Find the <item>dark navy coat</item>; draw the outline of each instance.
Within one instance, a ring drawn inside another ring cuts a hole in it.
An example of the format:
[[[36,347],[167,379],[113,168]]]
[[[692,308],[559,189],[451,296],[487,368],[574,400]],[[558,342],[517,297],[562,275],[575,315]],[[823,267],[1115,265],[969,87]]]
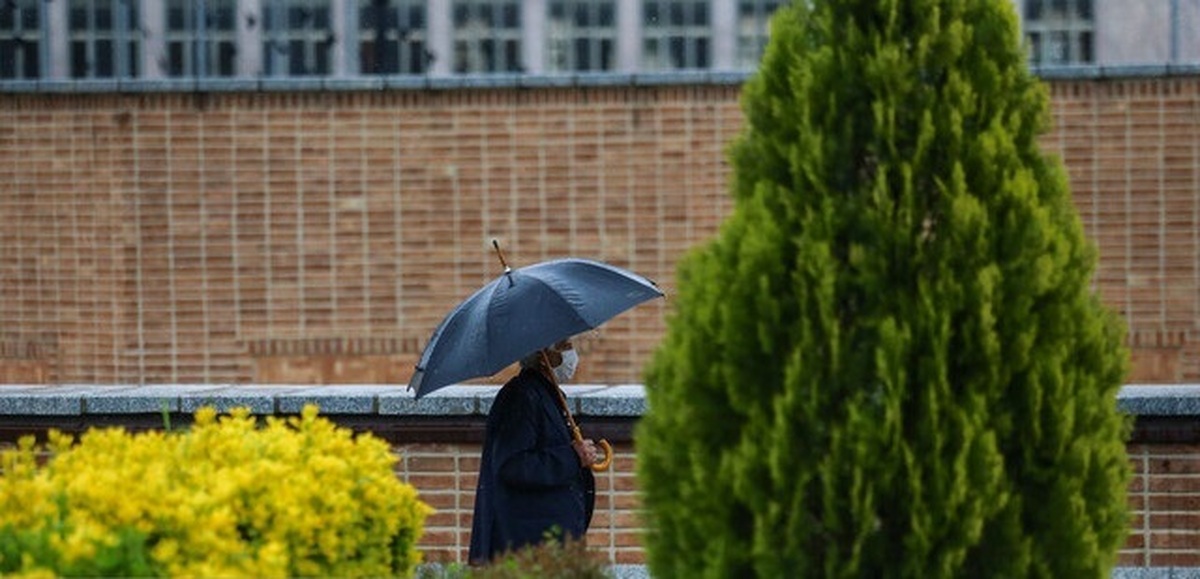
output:
[[[489,413],[476,493],[469,559],[472,564],[485,564],[500,553],[542,541],[548,531],[555,529],[573,537],[582,538],[589,526],[594,505],[594,478],[590,469],[584,468],[572,446],[572,437],[556,394],[557,387],[536,370],[524,369],[500,390]]]

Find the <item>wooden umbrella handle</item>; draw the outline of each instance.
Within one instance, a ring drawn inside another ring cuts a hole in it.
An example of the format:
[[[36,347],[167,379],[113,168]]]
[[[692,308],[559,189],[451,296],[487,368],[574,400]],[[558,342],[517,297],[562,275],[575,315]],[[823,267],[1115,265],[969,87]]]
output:
[[[574,419],[566,403],[565,394],[558,388],[560,400],[570,431],[575,442],[583,443],[584,439],[581,431]],[[598,472],[608,469],[613,459],[613,456],[611,444],[605,439],[601,439],[596,443],[604,452],[604,459],[587,466],[592,470]]]
[[[613,459],[613,454],[611,445],[607,440],[601,439],[597,443],[604,452],[604,458],[600,461],[588,466],[594,471],[598,472],[606,470],[610,467]]]
[[[543,351],[542,357],[544,366],[541,370],[544,376],[554,385],[554,389],[557,393],[561,410],[563,411],[574,441],[582,443],[584,439],[580,429],[574,419],[567,402],[565,394],[559,386],[552,372],[548,371],[549,362]],[[586,466],[594,471],[599,472],[608,469],[613,459],[612,446],[607,440],[601,439],[596,444],[606,453],[602,460]]]
[[[604,453],[603,459],[586,466],[596,472],[607,470],[611,464],[613,459],[613,454],[611,445],[606,439],[602,439],[596,442],[596,443]],[[580,430],[568,412],[567,417],[572,432],[573,438],[576,442],[582,443],[584,439]]]

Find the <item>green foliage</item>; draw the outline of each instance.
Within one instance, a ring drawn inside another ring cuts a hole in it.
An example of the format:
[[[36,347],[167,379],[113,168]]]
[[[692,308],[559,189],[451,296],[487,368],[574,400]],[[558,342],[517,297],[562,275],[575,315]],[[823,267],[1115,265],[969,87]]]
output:
[[[1050,126],[1045,88],[1027,70],[1012,3],[1007,0],[816,0],[795,3],[773,17],[771,40],[758,73],[743,89],[746,129],[732,148],[734,210],[715,240],[693,251],[681,264],[667,337],[646,373],[649,411],[638,426],[639,478],[646,506],[648,559],[655,576],[1106,577],[1127,531],[1127,420],[1114,406],[1128,363],[1123,324],[1089,289],[1096,258],[1077,217],[1061,162],[1040,150],[1037,140]]]
[[[456,564],[441,566],[426,566],[418,571],[417,579],[611,579],[605,560],[588,551],[585,542],[569,538],[564,541],[554,535],[550,535],[541,544],[528,546],[500,557],[488,565],[477,567],[466,567]]]
[[[537,545],[528,546],[506,555],[489,565],[475,569],[469,575],[474,579],[610,579],[605,561],[588,551],[585,542],[568,538],[565,542],[554,538],[550,538]]]
[[[219,418],[211,407],[197,411],[195,426],[187,431],[128,433],[120,429],[90,429],[78,442],[52,431],[48,449],[37,448],[32,437],[24,437],[17,448],[0,454],[0,575],[116,577],[149,576],[253,577],[314,576],[410,576],[421,557],[416,548],[429,508],[418,500],[415,489],[399,480],[392,469],[396,459],[386,441],[367,435],[356,436],[317,416],[317,407],[309,405],[300,416],[283,420],[271,416],[263,426],[243,408]]]

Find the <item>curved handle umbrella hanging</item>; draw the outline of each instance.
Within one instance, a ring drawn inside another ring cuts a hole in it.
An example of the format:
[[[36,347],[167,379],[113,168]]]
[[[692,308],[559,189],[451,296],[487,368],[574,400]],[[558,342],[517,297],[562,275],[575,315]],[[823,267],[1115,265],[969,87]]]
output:
[[[552,373],[543,372],[543,376],[555,385],[560,408],[563,412],[573,439],[577,443],[584,443],[584,438],[580,428],[574,419],[564,393]],[[605,439],[601,439],[595,442],[604,453],[603,458],[592,464],[587,466],[594,471],[599,472],[608,469],[613,459],[612,445]]]
[[[592,470],[598,472],[607,470],[613,461],[613,453],[611,445],[606,439],[599,439],[596,443],[601,449],[604,454],[603,458],[588,466]],[[582,443],[584,439],[581,431],[569,410],[566,411],[566,418],[569,426],[572,432],[573,439],[578,443]],[[563,404],[566,408],[566,402],[565,397],[560,390],[559,395]]]

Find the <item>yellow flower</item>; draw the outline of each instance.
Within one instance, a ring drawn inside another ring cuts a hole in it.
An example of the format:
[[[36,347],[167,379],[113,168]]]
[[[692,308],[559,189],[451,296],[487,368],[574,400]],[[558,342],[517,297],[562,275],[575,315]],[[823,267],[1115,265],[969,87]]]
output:
[[[215,408],[210,406],[205,406],[198,409],[194,414],[194,424],[198,427],[208,425],[215,422],[216,414]]]
[[[154,559],[162,561],[169,561],[175,558],[179,550],[179,545],[177,541],[173,539],[165,539],[158,542],[153,549],[151,553]]]
[[[315,406],[309,405],[296,418],[269,418],[260,425],[247,409],[236,409],[221,417],[211,407],[198,410],[192,429],[167,434],[156,432],[131,434],[119,429],[90,429],[75,445],[70,437],[57,432],[49,436],[53,459],[39,467],[33,437],[22,439],[15,450],[0,452],[0,524],[42,534],[57,556],[23,554],[19,574],[54,573],[56,561],[87,561],[102,547],[115,547],[119,541],[129,541],[121,549],[149,549],[145,556],[160,573],[175,576],[393,575],[411,573],[411,567],[392,568],[394,540],[409,540],[397,553],[405,566],[420,560],[414,544],[431,509],[419,501],[414,488],[400,481],[392,470],[396,457],[385,442],[369,435],[356,436],[319,417]]]

